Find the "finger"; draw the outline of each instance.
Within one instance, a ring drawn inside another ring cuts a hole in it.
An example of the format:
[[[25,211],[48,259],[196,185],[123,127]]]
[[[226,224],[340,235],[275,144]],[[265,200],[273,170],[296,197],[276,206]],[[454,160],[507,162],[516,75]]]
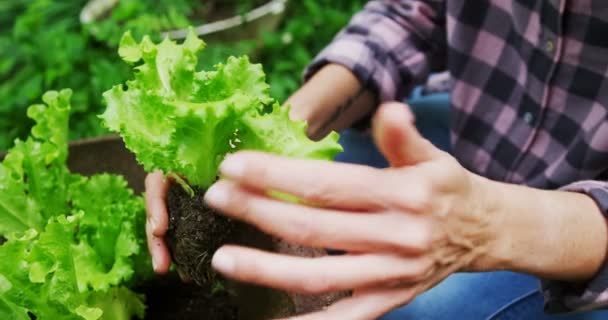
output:
[[[344,299],[319,312],[289,318],[283,320],[319,320],[342,319],[363,320],[376,319],[400,306],[409,302],[415,297],[416,291],[414,288],[394,288],[392,289],[378,289],[366,291],[349,298]]]
[[[218,182],[208,190],[205,196],[206,203],[223,214],[235,219],[244,221],[257,227],[267,233],[290,242],[312,247],[327,247],[354,252],[377,251],[381,250],[406,254],[418,254],[425,253],[430,247],[432,240],[432,232],[434,220],[429,219],[423,215],[416,215],[399,212],[388,212],[372,214],[349,213],[341,211],[310,207],[276,200],[249,191],[237,185],[233,182],[223,180]]]
[[[252,189],[264,191],[272,190],[290,194],[308,203],[324,207],[369,211],[388,207],[395,203],[405,203],[414,207],[429,194],[429,181],[420,177],[403,177],[390,171],[381,170],[365,166],[332,162],[290,159],[263,153],[247,151],[228,156],[221,165],[220,170],[224,177]]]
[[[316,258],[308,258],[288,256],[248,248],[232,246],[224,246],[215,253],[212,262],[213,267],[224,276],[235,280],[292,292],[307,294],[317,294],[342,291],[354,289],[384,286],[401,286],[421,280],[431,269],[431,263],[424,259],[409,259],[394,255],[356,255],[328,256]]]
[[[145,192],[146,208],[147,215],[150,226],[150,231],[149,236],[162,237],[164,236],[168,227],[168,214],[166,204],[166,197],[168,190],[169,182],[159,170],[150,174],[146,178],[145,182],[146,192]]]
[[[422,137],[414,125],[413,117],[407,105],[400,103],[394,102],[382,105],[377,112],[374,118],[373,128],[374,136],[377,145],[390,163],[392,167],[401,167],[416,164],[433,159],[438,153],[438,149],[427,140]]]
[[[148,235],[147,240],[148,244],[148,248],[152,258],[153,268],[154,271],[159,274],[166,274],[169,270],[171,259],[169,251],[163,238],[157,237],[152,234],[151,225],[148,223],[146,223],[146,230]]]

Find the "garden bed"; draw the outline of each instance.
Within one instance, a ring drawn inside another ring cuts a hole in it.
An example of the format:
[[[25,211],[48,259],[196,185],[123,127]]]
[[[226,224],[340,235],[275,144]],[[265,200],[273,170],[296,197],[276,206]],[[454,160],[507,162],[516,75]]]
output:
[[[204,288],[192,283],[183,283],[175,272],[167,276],[158,277],[135,288],[136,292],[145,294],[148,307],[146,320],[192,320],[197,319],[214,320],[218,319],[259,320],[282,317],[319,310],[346,295],[345,293],[308,296],[283,292],[251,285],[226,281],[226,292],[214,295],[210,294],[213,288]],[[91,175],[105,172],[123,175],[137,193],[143,192],[145,173],[142,167],[136,162],[134,156],[125,148],[121,139],[117,135],[76,141],[70,144],[68,164],[72,172],[87,175]],[[299,256],[310,257],[321,256],[325,254],[324,250],[303,247],[289,244],[270,237],[251,227],[247,227],[234,243],[265,250]],[[5,155],[0,153],[0,162]]]

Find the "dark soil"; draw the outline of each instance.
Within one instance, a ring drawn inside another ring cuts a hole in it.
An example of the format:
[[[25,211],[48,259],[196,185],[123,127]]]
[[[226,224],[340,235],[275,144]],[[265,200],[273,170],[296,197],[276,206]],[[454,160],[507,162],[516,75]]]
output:
[[[212,287],[202,287],[193,282],[185,283],[174,273],[168,276],[155,278],[142,286],[133,289],[146,295],[146,303],[147,307],[145,320],[266,320],[293,315],[295,311],[293,302],[288,294],[265,288],[230,282],[226,282],[228,290],[212,294]]]
[[[245,227],[242,223],[229,219],[222,215],[218,214],[212,209],[206,206],[203,200],[204,192],[200,190],[195,190],[195,195],[192,199],[178,183],[171,185],[168,193],[167,202],[169,214],[169,226],[166,238],[168,246],[172,254],[172,259],[181,273],[186,275],[203,287],[212,285],[219,280],[217,275],[211,267],[211,260],[215,251],[225,244],[234,242],[235,236]]]
[[[253,227],[237,221],[229,219],[206,206],[203,201],[204,191],[195,190],[195,197],[190,197],[179,184],[172,184],[167,195],[167,205],[169,213],[169,227],[166,237],[173,261],[182,275],[186,275],[194,281],[187,285],[175,280],[147,287],[143,291],[149,298],[149,319],[198,319],[213,320],[217,319],[262,320],[292,315],[295,307],[291,298],[287,293],[251,285],[229,281],[220,277],[211,267],[211,260],[215,251],[225,244],[233,244],[250,246],[263,250],[273,251],[276,243],[271,237],[264,234]],[[221,294],[211,295],[213,287],[220,281],[225,289]]]
[[[211,288],[207,287],[201,287],[193,283],[183,283],[176,274],[169,277],[155,279],[141,288],[136,289],[137,292],[142,292],[146,293],[146,304],[148,307],[145,320],[238,320],[238,308],[233,304],[231,299],[226,292],[211,294]]]

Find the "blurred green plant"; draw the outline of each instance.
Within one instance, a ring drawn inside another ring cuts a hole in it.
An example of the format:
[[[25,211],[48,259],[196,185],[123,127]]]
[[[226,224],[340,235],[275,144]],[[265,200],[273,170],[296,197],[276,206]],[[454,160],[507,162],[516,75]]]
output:
[[[289,1],[287,16],[277,32],[266,34],[263,39],[264,47],[261,56],[261,62],[264,66],[271,88],[271,95],[280,101],[285,101],[291,93],[298,89],[301,84],[302,73],[305,68],[312,60],[348,22],[354,13],[360,10],[367,1],[363,0],[343,1],[319,0]]]
[[[267,0],[121,0],[111,14],[83,26],[79,21],[80,11],[88,0],[12,0],[0,2],[0,85],[0,150],[5,149],[18,137],[25,137],[33,123],[26,117],[26,108],[38,99],[47,90],[69,87],[74,89],[70,139],[74,139],[105,134],[97,117],[104,109],[100,94],[117,83],[124,82],[128,76],[128,68],[120,60],[116,52],[118,42],[123,32],[130,29],[137,40],[144,34],[159,35],[159,31],[201,23],[218,12],[224,15],[243,13]],[[207,68],[231,55],[255,54],[252,60],[263,64],[272,88],[271,95],[279,101],[283,101],[299,87],[302,70],[312,59],[348,21],[353,13],[362,7],[366,1],[294,0],[288,2],[288,13],[277,32],[265,34],[262,39],[222,45],[215,43],[200,62]]]
[[[105,43],[111,47],[117,47],[120,39],[125,30],[129,30],[137,40],[147,34],[154,38],[153,40],[158,41],[160,37],[161,32],[175,28],[185,28],[194,23],[200,22],[189,18],[197,11],[204,9],[204,2],[189,0],[154,0],[150,1],[134,0],[120,0],[108,16],[88,24],[84,28],[96,39]]]
[[[0,149],[7,148],[16,137],[24,137],[33,123],[26,117],[26,108],[40,97],[46,90],[63,87],[70,87],[76,89],[73,99],[72,122],[70,133],[70,138],[99,135],[104,132],[98,122],[96,116],[101,110],[100,96],[103,91],[126,76],[128,69],[115,62],[114,51],[96,44],[82,29],[78,20],[80,10],[86,1],[82,0],[61,1],[43,0],[30,0],[24,6],[25,1],[18,1],[21,5],[12,4],[8,5],[9,1],[4,1],[0,8],[0,24],[10,26],[0,31],[0,78],[0,145]]]

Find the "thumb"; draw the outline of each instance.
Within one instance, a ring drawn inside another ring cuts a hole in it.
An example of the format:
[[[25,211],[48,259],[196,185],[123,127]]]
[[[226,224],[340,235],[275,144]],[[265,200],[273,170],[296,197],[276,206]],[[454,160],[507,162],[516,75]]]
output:
[[[373,127],[373,132],[376,144],[389,162],[392,167],[400,167],[409,165],[413,165],[431,160],[439,155],[439,150],[427,140],[423,138],[414,126],[414,117],[408,106],[402,103],[392,102],[381,105],[374,118]]]

